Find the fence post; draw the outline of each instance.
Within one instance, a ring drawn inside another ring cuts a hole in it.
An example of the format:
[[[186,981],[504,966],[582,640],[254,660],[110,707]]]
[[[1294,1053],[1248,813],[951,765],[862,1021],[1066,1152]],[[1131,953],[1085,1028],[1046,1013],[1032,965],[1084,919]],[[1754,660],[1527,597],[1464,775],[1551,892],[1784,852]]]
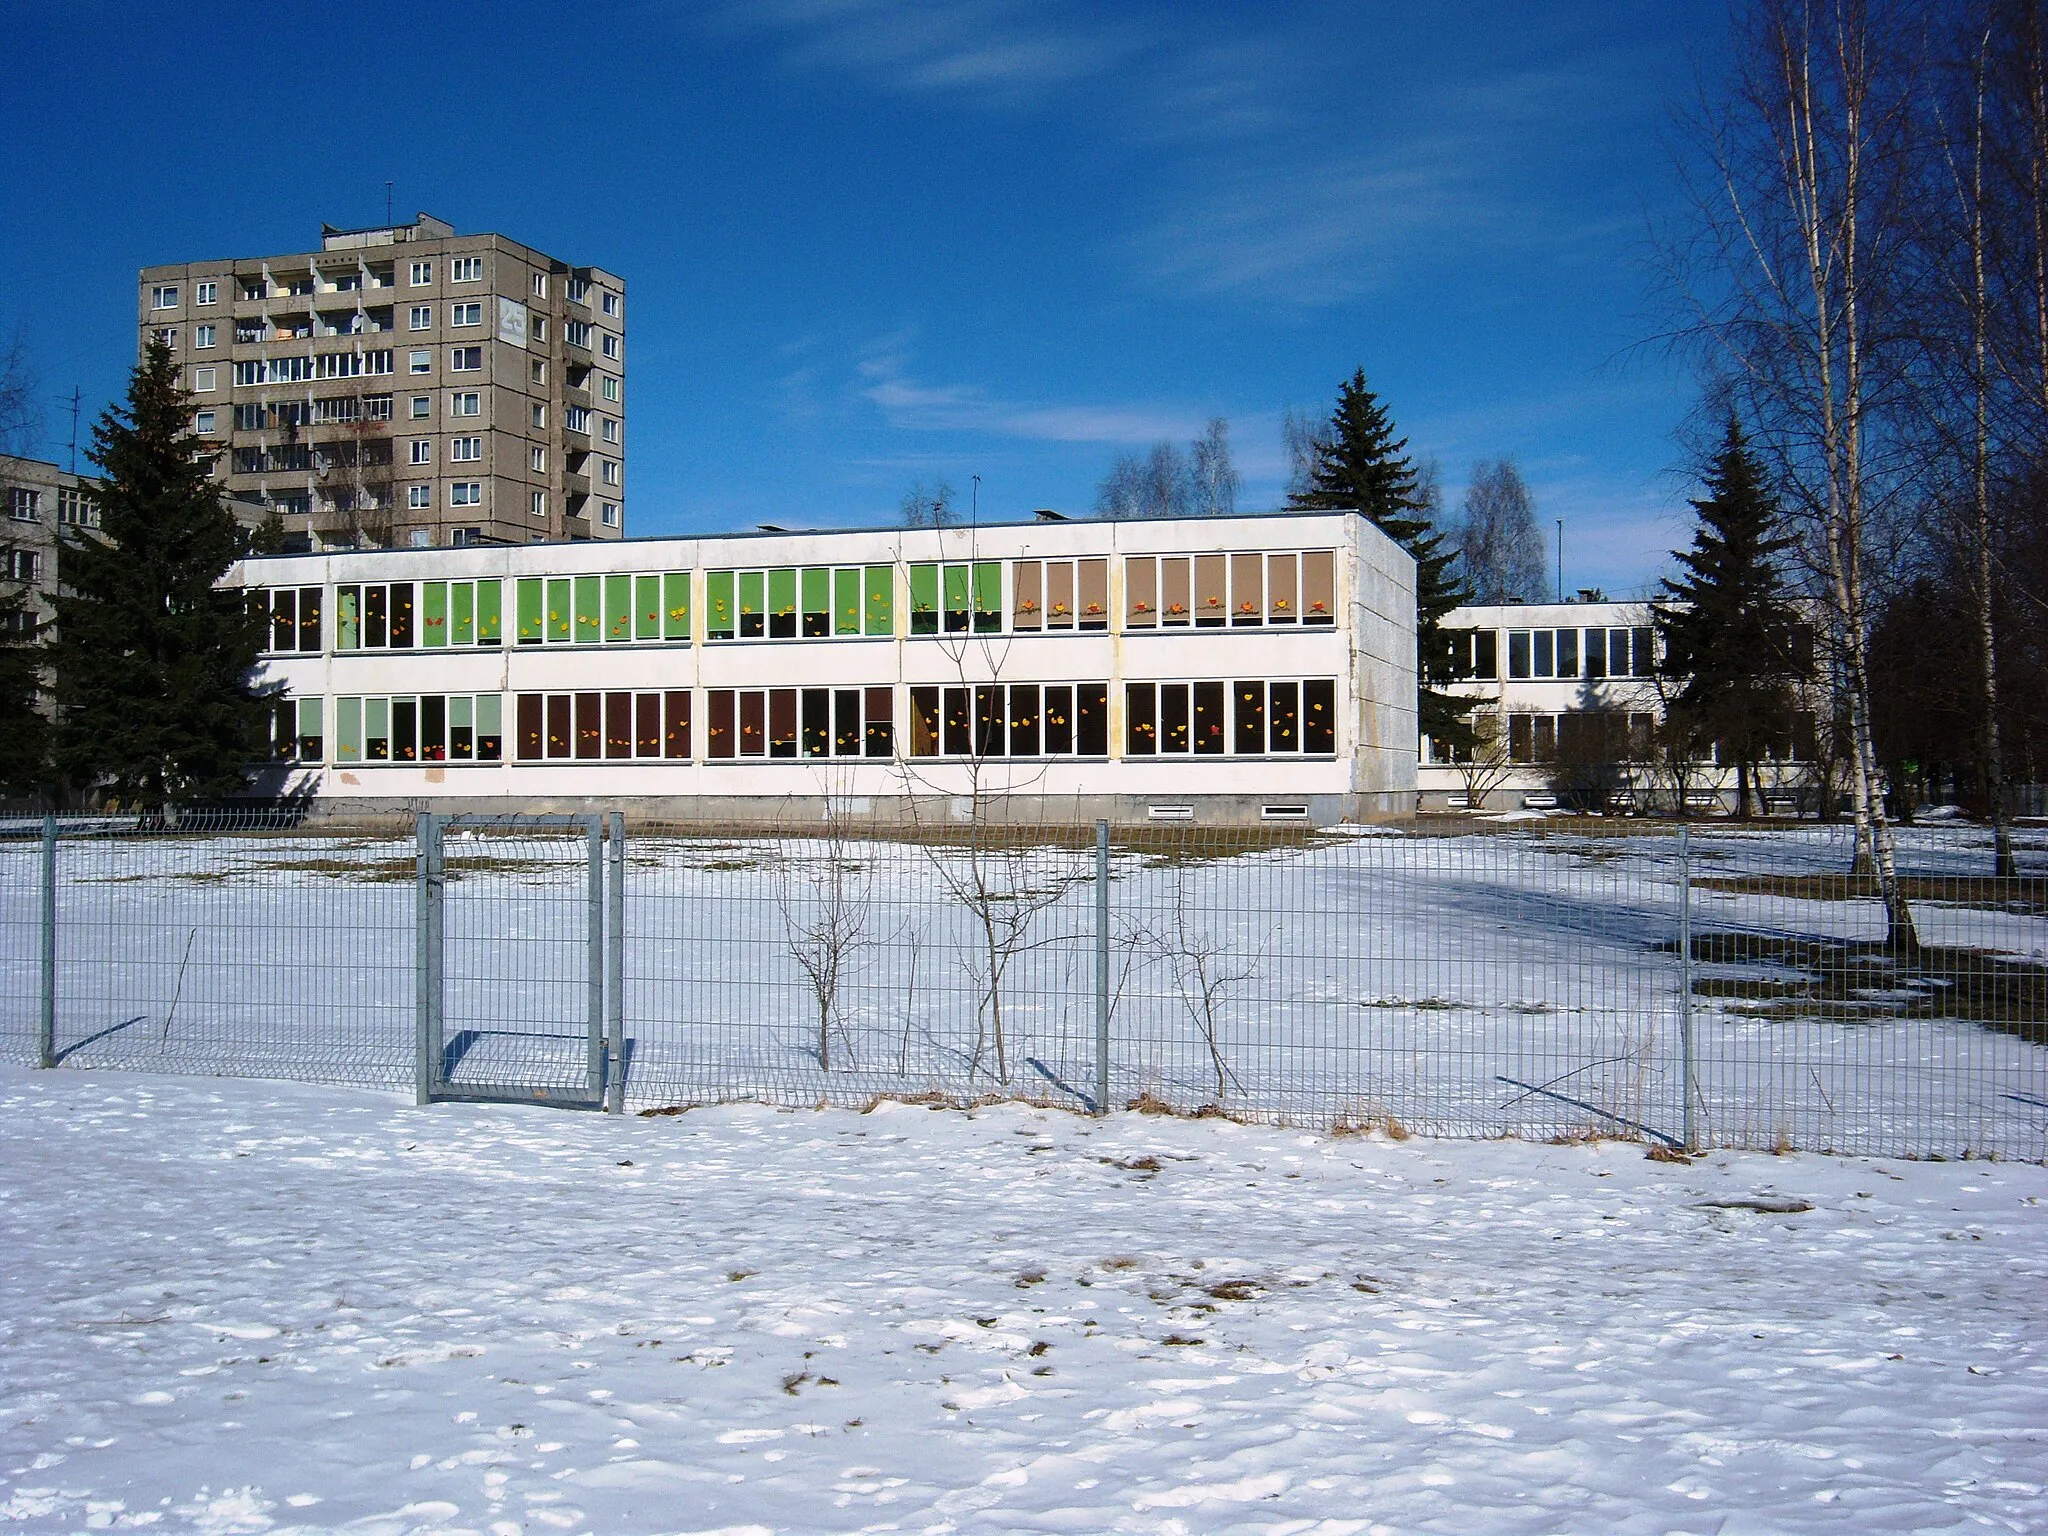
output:
[[[415,964],[416,990],[415,1100],[418,1105],[430,1104],[436,1075],[432,1058],[437,948],[434,938],[433,862],[432,852],[436,839],[436,817],[430,810],[416,815],[416,931]]]
[[[41,893],[40,1000],[38,1066],[47,1069],[56,1067],[57,912],[56,856],[57,848],[57,821],[53,813],[43,817],[41,840]]]
[[[585,820],[588,873],[587,904],[588,968],[587,1011],[587,1071],[586,1091],[591,1101],[604,1102],[604,1063],[603,1054],[606,945],[603,854],[604,816],[592,813]]]
[[[623,1025],[624,997],[625,823],[623,813],[615,811],[608,814],[608,847],[609,881],[606,929],[608,955],[607,1036],[606,1111],[615,1114],[623,1113],[624,1095]]]
[[[1109,1114],[1110,1036],[1110,904],[1109,881],[1109,823],[1098,819],[1096,826],[1095,861],[1096,934],[1095,973],[1096,1038],[1095,1085],[1096,1113],[1101,1116]]]
[[[1678,830],[1678,859],[1680,882],[1678,921],[1678,945],[1680,960],[1680,991],[1679,1006],[1683,1144],[1688,1153],[1697,1149],[1695,1112],[1693,998],[1693,951],[1691,925],[1691,889],[1689,836],[1686,824],[1682,821]]]

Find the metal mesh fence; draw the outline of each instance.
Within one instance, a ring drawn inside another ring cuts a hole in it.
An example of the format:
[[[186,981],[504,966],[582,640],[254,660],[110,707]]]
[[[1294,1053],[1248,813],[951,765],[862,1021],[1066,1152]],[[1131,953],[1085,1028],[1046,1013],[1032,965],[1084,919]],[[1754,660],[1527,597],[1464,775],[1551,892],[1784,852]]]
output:
[[[1088,1110],[1106,1102],[1324,1126],[1394,1125],[1437,1136],[1630,1134],[1666,1142],[1905,1155],[2048,1155],[2048,834],[2022,828],[2020,875],[1993,878],[1988,833],[1961,823],[1899,830],[1899,859],[1915,935],[1894,934],[1846,825],[1651,827],[1552,822],[1439,832],[1152,825],[1111,829],[1103,882],[1092,827],[991,825],[972,819],[887,833],[831,821],[749,828],[635,823],[609,875],[587,827],[448,825],[440,831],[437,942],[422,944],[422,844],[409,830],[342,836],[224,824],[145,833],[104,823],[67,823],[57,844],[54,1060],[62,1065],[261,1075],[412,1090],[422,1051],[420,965],[433,952],[439,1089],[595,1100],[599,1079],[635,1109],[736,1099],[862,1105],[878,1095],[1030,1098]],[[12,1060],[37,1059],[43,987],[42,847],[31,823],[0,839],[0,1043]],[[623,1045],[608,1051],[596,1032],[603,1006]]]

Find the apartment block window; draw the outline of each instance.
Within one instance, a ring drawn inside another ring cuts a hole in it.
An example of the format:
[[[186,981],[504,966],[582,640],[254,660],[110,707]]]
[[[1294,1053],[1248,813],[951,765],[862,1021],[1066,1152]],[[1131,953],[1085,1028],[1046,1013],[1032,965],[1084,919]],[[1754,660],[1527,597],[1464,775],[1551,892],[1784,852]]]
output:
[[[431,510],[432,504],[431,485],[414,485],[407,488],[407,506],[413,510]]]
[[[532,491],[530,495],[530,512],[533,516],[542,517],[547,516],[547,493],[543,491]]]
[[[547,381],[547,363],[540,359],[530,359],[530,379],[532,383],[544,385]]]
[[[433,441],[429,439],[412,440],[409,445],[409,463],[416,465],[432,464],[433,460]]]
[[[193,369],[193,390],[200,393],[211,392],[217,388],[217,372],[214,366],[200,366]]]
[[[4,563],[0,563],[0,574],[9,580],[19,582],[33,582],[38,579],[41,566],[40,552],[24,549],[10,548],[0,552],[0,557],[4,557]]]
[[[530,404],[530,418],[531,426],[537,429],[544,429],[546,425],[546,407],[543,403],[535,402]]]
[[[433,282],[433,269],[431,261],[415,260],[410,263],[409,282],[411,286],[427,286]]]
[[[602,482],[608,486],[616,487],[622,485],[622,468],[619,461],[607,459],[601,462]]]
[[[691,638],[691,572],[685,571],[518,579],[516,597],[516,635],[519,645],[655,642],[688,643]]]
[[[890,565],[710,571],[706,577],[707,635],[710,640],[783,639],[893,635],[894,568]]]
[[[530,470],[535,473],[545,473],[547,466],[547,449],[543,446],[531,444],[529,452]]]
[[[618,377],[604,374],[601,378],[601,392],[603,400],[613,403],[619,402],[622,396],[621,381]]]
[[[151,307],[158,310],[176,308],[179,303],[179,288],[175,285],[156,286],[152,290]]]
[[[217,343],[217,327],[211,323],[195,325],[193,329],[193,345],[195,349],[213,348]]]
[[[432,329],[432,307],[428,305],[412,305],[408,312],[408,328],[415,331]]]
[[[454,482],[449,487],[449,505],[453,507],[478,506],[482,504],[481,484],[477,482]]]
[[[1126,756],[1335,754],[1335,681],[1311,680],[1168,683],[1133,683],[1126,685]]]
[[[548,290],[548,283],[547,274],[536,272],[531,275],[531,284],[532,292],[535,297],[545,297]]]
[[[416,375],[426,374],[432,372],[432,359],[431,352],[426,350],[414,350],[409,352],[409,373]]]
[[[449,366],[452,371],[480,371],[483,366],[483,349],[479,346],[451,348],[449,352]]]
[[[593,327],[590,322],[568,321],[564,327],[566,344],[587,350],[590,345],[590,340]]]
[[[194,301],[196,305],[212,305],[218,301],[218,283],[211,281],[203,281],[195,284]]]
[[[431,396],[417,395],[410,397],[410,415],[412,419],[428,419],[431,414]]]
[[[603,314],[616,317],[620,312],[620,295],[609,291],[603,291],[601,305]]]
[[[450,415],[457,417],[476,417],[480,415],[480,407],[481,397],[479,392],[465,391],[450,394]]]
[[[532,339],[537,344],[547,342],[547,319],[543,316],[532,316],[529,321],[529,325]]]
[[[467,326],[480,325],[482,321],[482,306],[480,302],[464,302],[450,305],[450,326]]]
[[[601,521],[604,526],[611,527],[619,527],[620,515],[619,503],[607,501],[601,503]]]
[[[565,408],[565,428],[570,431],[588,435],[591,412],[589,408],[571,405]]]
[[[499,761],[502,757],[502,696],[494,693],[473,695],[383,696],[341,696],[336,699],[336,763]]]
[[[570,302],[581,303],[587,303],[588,280],[577,278],[570,278],[566,285],[566,297]]]
[[[176,348],[178,337],[177,327],[162,327],[152,330],[152,340],[167,347]]]
[[[13,520],[31,522],[40,520],[40,491],[32,488],[15,487],[9,491],[9,515]]]
[[[210,436],[215,432],[217,417],[215,412],[211,410],[195,412],[193,430],[199,436]]]
[[[909,690],[908,755],[914,757],[1036,758],[1078,756],[1108,756],[1108,684],[1099,682],[1074,684],[987,684],[976,686],[914,686]]]
[[[58,492],[58,517],[61,525],[97,527],[100,521],[98,506],[80,491],[72,488],[60,488]]]
[[[482,460],[482,437],[469,436],[450,439],[450,459],[454,462],[473,462]]]
[[[394,404],[392,396],[385,394],[363,396],[361,401],[363,419],[369,421],[392,421],[394,413]]]
[[[611,444],[618,444],[621,439],[620,424],[617,419],[609,417],[601,418],[601,435],[604,442]]]
[[[450,281],[457,282],[480,281],[483,276],[483,263],[481,257],[458,257],[450,260]]]
[[[602,354],[606,359],[617,360],[621,354],[621,346],[620,339],[617,335],[607,332],[602,335]]]

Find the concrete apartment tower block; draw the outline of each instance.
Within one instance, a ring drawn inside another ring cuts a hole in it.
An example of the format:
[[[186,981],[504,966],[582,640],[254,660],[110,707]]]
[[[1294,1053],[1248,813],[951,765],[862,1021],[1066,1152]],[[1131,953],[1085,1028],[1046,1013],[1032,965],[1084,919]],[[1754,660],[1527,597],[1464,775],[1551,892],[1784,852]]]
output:
[[[325,228],[317,252],[151,266],[138,275],[139,349],[158,336],[169,344],[193,399],[194,431],[219,449],[215,471],[239,520],[253,526],[278,511],[294,551],[620,539],[625,527],[625,284],[603,268],[573,265],[496,234],[463,235],[424,212],[410,223],[364,229]]]

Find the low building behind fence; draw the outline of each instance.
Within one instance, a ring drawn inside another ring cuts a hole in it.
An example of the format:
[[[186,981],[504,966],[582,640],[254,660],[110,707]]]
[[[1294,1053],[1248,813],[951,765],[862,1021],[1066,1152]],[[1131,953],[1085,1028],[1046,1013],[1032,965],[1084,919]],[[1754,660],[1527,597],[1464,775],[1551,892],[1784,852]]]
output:
[[[1328,1128],[1385,1127],[1441,1136],[1631,1136],[1671,1146],[1786,1147],[1877,1155],[2048,1158],[2048,838],[2021,829],[2022,876],[1993,879],[1987,834],[1964,826],[1902,830],[1900,852],[1920,942],[1891,945],[1873,881],[1855,873],[1849,827],[1603,829],[1559,822],[1457,835],[1301,828],[937,826],[878,835],[828,822],[713,829],[564,817],[435,821],[339,833],[231,822],[156,831],[83,820],[0,839],[0,1051],[17,1063],[286,1078],[446,1097],[512,1098],[639,1110],[736,1100],[862,1106],[880,1095],[1029,1099],[1085,1111],[1130,1105]]]

